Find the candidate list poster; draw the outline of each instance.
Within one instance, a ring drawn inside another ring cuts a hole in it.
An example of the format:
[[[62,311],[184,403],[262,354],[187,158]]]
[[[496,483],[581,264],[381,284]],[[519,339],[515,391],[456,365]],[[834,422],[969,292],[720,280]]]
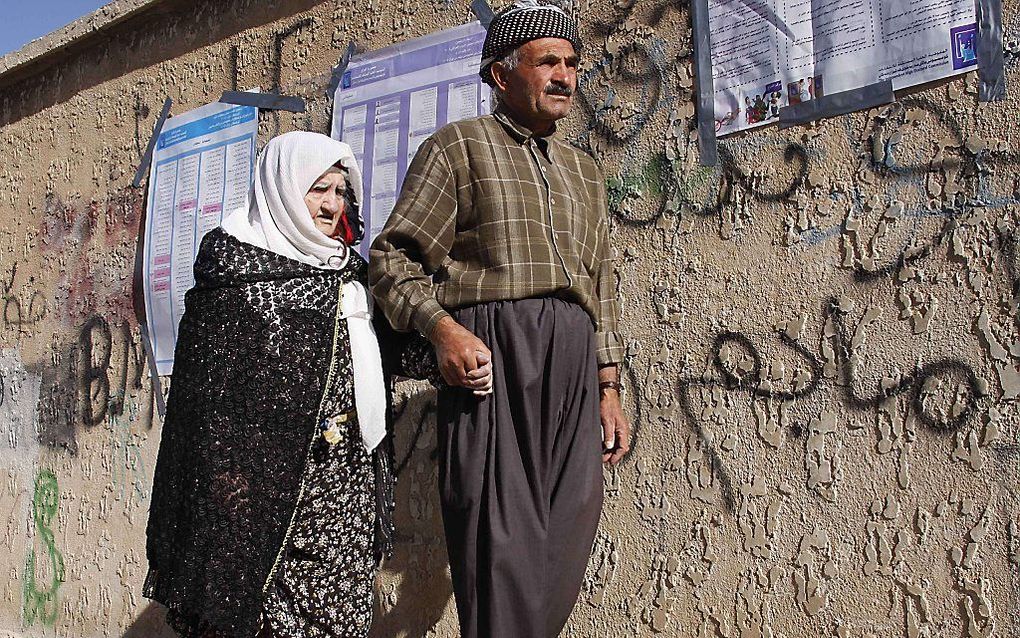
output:
[[[717,134],[722,135],[779,121],[779,109],[890,79],[896,90],[976,69],[976,8],[974,0],[708,0]]]
[[[171,375],[179,321],[184,311],[184,294],[194,285],[193,266],[200,243],[205,234],[219,225],[224,215],[238,208],[247,208],[248,193],[253,175],[259,111],[253,107],[214,103],[167,120],[157,140],[150,170],[149,191],[144,242],[144,290],[148,330],[159,375]]]
[[[489,87],[481,81],[478,71],[485,30],[477,21],[381,49],[352,59],[342,78],[334,97],[332,136],[350,145],[362,169],[365,195],[361,210],[367,235],[358,250],[367,258],[371,241],[381,231],[393,208],[408,166],[419,147],[432,133],[446,124],[490,112],[491,96]]]

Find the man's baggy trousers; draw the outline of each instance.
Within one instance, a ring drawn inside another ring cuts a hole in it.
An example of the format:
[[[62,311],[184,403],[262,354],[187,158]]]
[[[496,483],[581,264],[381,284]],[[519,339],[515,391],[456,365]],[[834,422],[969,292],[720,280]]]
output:
[[[439,393],[438,418],[441,502],[454,591],[463,638],[554,638],[562,630],[578,597],[600,517],[603,496],[601,458],[602,440],[593,324],[589,316],[580,306],[557,298],[538,298],[484,303],[452,312],[456,320],[479,337],[492,351],[494,392],[483,399],[462,388],[445,388]]]

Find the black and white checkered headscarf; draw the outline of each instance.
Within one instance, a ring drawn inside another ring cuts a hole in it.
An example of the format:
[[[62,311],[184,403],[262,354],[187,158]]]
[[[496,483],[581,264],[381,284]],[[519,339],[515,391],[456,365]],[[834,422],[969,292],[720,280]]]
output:
[[[557,6],[549,4],[541,4],[536,0],[518,0],[515,3],[497,13],[488,27],[482,51],[479,73],[483,81],[491,85],[493,81],[490,71],[491,65],[502,58],[510,51],[523,44],[532,40],[548,37],[565,39],[572,44],[576,53],[580,53],[581,45],[576,21]]]

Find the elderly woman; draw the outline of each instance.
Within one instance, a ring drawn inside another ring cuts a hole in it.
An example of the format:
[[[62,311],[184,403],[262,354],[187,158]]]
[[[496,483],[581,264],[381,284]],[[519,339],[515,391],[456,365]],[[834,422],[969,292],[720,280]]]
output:
[[[366,635],[371,621],[374,572],[391,541],[392,477],[386,437],[388,414],[387,372],[422,378],[434,372],[434,356],[427,342],[390,332],[372,321],[372,305],[365,288],[366,262],[349,246],[360,239],[361,177],[349,146],[319,134],[295,131],[272,139],[259,157],[248,209],[232,213],[203,240],[195,266],[195,287],[186,294],[186,310],[179,329],[174,373],[153,484],[147,547],[149,569],[144,594],[168,606],[168,622],[184,637],[349,637]],[[475,390],[484,393],[492,382],[485,367]]]

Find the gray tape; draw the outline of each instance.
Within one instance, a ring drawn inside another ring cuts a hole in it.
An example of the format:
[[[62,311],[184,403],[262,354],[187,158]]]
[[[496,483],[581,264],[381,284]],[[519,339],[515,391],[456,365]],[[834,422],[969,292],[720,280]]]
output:
[[[885,80],[867,86],[817,98],[809,101],[781,108],[779,114],[779,128],[786,128],[807,123],[821,118],[832,117],[893,102],[895,98],[891,80]]]
[[[132,286],[134,311],[141,335],[143,348],[148,366],[152,389],[158,413],[161,419],[165,416],[166,407],[153,348],[149,338],[144,298],[144,242],[148,211],[143,207],[139,222],[138,236],[136,240],[136,252]],[[158,131],[152,138],[158,137]]]
[[[149,370],[152,390],[156,403],[157,413],[162,420],[166,413],[166,404],[161,383],[161,379],[158,374],[155,356],[149,337],[147,324],[144,321],[140,323],[140,329],[143,347],[149,366]]]
[[[709,21],[708,0],[692,0],[691,6],[692,14],[692,31],[697,108],[698,139],[700,155],[700,165],[705,166],[714,166],[718,164],[718,151],[715,124],[714,101],[714,84],[712,72],[711,47]]]
[[[351,59],[356,50],[356,45],[354,41],[350,41],[346,49],[337,66],[332,69],[330,81],[327,87],[326,96],[331,99],[335,96],[336,92],[339,87],[342,77],[349,65]]]
[[[167,97],[164,102],[160,116],[157,118],[152,135],[147,145],[146,150],[132,182],[132,186],[136,188],[140,186],[143,179],[149,168],[154,148],[162,128],[169,114],[170,109],[172,105],[172,99]]]
[[[265,93],[242,91],[225,91],[218,102],[246,106],[256,107],[262,110],[282,110],[297,113],[305,113],[306,105],[302,98],[294,96],[287,96],[271,93]]]
[[[977,51],[979,80],[979,101],[995,101],[1002,100],[1006,97],[1002,40],[1002,0],[978,0],[976,5],[978,22]]]
[[[471,4],[471,9],[476,16],[483,27],[487,29],[494,17],[494,12],[486,1],[487,0],[473,0]]]

